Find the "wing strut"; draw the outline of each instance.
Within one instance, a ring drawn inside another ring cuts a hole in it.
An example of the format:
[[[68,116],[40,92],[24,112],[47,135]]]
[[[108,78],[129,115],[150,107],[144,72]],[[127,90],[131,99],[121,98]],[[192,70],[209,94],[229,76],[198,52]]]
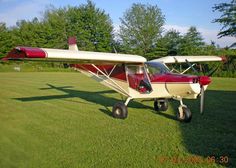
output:
[[[130,97],[129,93],[120,86],[119,87],[119,83],[118,85],[114,80],[111,79],[109,75],[106,74],[97,67],[96,65],[92,64],[91,64],[94,68],[98,70],[98,72],[99,72],[103,75],[114,84],[113,86],[113,88],[115,84],[116,89],[120,90],[121,92],[122,93]],[[97,75],[96,75],[97,77],[99,76]],[[114,67],[113,70],[115,69]]]

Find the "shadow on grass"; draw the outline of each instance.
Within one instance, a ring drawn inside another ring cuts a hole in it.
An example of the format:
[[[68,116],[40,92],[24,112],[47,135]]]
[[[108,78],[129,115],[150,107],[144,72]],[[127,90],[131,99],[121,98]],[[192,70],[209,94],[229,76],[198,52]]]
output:
[[[199,115],[199,102],[193,101],[184,101],[189,107],[192,110],[193,116],[192,122],[189,124],[184,123],[180,123],[180,128],[182,133],[183,139],[183,144],[190,153],[207,158],[208,157],[213,161],[224,166],[231,167],[236,167],[236,99],[236,91],[226,91],[208,90],[206,93],[204,115]],[[179,105],[176,103],[172,103],[175,108]],[[227,162],[227,157],[229,159]]]
[[[50,84],[46,84],[49,86],[46,88],[40,88],[40,90],[56,89],[56,90],[64,92],[66,94],[60,95],[38,96],[32,97],[14,98],[15,100],[24,101],[22,102],[35,101],[39,101],[57,99],[62,99],[65,101],[69,101],[78,103],[89,104],[99,104],[105,107],[105,109],[100,109],[102,108],[98,109],[105,114],[111,117],[112,116],[111,112],[108,107],[114,106],[113,105],[117,102],[122,100],[119,100],[114,98],[108,97],[102,94],[112,93],[116,93],[115,91],[111,90],[100,91],[92,92],[88,91],[74,90],[70,88],[74,88],[71,86],[67,86],[57,87]],[[141,103],[135,101],[131,101],[129,105],[129,107],[138,108],[148,108],[152,109],[152,112],[154,112],[152,107],[146,106]],[[66,99],[69,98],[76,98],[76,97],[80,98],[86,101],[87,102],[84,102],[76,100]]]

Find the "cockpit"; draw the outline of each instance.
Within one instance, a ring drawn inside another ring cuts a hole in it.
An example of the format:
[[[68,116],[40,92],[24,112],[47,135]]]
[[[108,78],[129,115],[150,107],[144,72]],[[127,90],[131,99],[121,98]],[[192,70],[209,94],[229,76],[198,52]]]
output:
[[[167,66],[159,62],[146,62],[145,65],[146,63],[148,73],[150,74],[148,75],[152,75],[161,74],[170,73],[170,71]]]
[[[162,74],[169,73],[170,71],[168,68],[168,67],[161,63],[157,62],[146,62],[145,65],[128,65],[126,68],[129,85],[132,88],[136,90],[141,93],[149,93],[153,90],[152,89],[150,82],[153,78],[157,78],[154,76]]]

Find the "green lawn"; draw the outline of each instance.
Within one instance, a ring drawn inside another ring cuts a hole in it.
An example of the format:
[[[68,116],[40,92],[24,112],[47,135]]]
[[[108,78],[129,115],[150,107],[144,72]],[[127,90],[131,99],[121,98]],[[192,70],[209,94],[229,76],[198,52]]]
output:
[[[199,100],[184,101],[192,109],[193,117],[191,123],[181,123],[175,120],[175,114],[178,102],[170,102],[170,107],[166,113],[157,113],[152,110],[152,102],[146,102],[134,101],[129,104],[129,117],[125,120],[111,118],[111,110],[114,103],[120,100],[120,95],[112,91],[79,73],[59,72],[20,73],[0,73],[0,164],[0,168],[17,167],[28,168],[37,167],[47,168],[60,167],[172,167],[236,167],[236,79],[214,78],[212,84],[206,94],[205,113],[202,117],[199,113]],[[218,163],[207,162],[208,156],[215,156]],[[219,157],[226,159],[229,157],[229,163],[221,165]],[[57,87],[50,90],[53,86]]]

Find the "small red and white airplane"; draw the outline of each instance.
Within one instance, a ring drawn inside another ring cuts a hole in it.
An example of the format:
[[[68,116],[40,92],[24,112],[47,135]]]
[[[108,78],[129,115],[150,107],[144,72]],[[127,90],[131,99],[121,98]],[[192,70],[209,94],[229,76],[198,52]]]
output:
[[[166,111],[168,108],[168,99],[174,99],[179,101],[180,103],[177,114],[177,119],[184,122],[190,122],[192,117],[190,109],[183,103],[182,99],[195,99],[201,96],[200,111],[203,114],[204,92],[211,81],[210,77],[204,76],[185,75],[184,73],[193,67],[190,62],[226,61],[224,57],[212,56],[169,56],[147,61],[144,57],[136,55],[121,54],[115,53],[91,52],[87,51],[79,51],[76,43],[76,39],[73,37],[69,39],[69,50],[43,48],[21,47],[16,47],[6,55],[2,60],[28,60],[65,62],[70,64],[70,66],[83,73],[123,95],[127,98],[125,102],[118,102],[113,106],[112,113],[113,117],[123,119],[127,118],[128,114],[127,106],[131,99],[149,99],[154,100],[154,109],[157,111]],[[174,73],[168,68],[166,64],[172,64],[175,63],[186,63],[190,65],[184,72]]]

